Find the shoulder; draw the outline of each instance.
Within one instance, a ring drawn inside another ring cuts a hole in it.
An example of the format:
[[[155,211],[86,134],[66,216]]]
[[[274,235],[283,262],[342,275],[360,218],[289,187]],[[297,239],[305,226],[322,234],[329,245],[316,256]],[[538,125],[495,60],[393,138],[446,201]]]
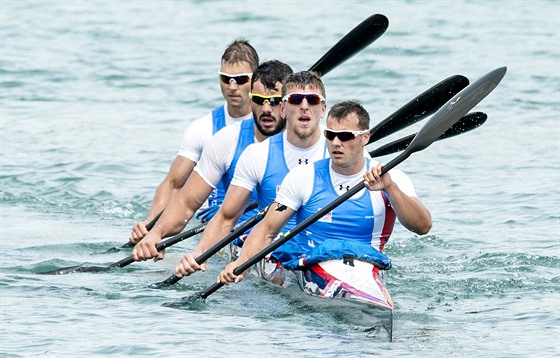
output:
[[[314,165],[299,165],[290,170],[286,176],[287,178],[288,176],[292,179],[295,179],[300,180],[303,178],[309,178],[314,176],[315,168],[315,167],[318,163],[316,162],[312,164]]]

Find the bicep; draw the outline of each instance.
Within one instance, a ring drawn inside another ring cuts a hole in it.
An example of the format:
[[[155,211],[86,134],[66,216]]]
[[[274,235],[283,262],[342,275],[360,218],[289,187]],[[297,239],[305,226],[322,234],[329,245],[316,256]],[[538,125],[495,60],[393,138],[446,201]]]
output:
[[[196,163],[189,159],[185,157],[181,156],[177,156],[173,162],[166,177],[166,181],[167,181],[172,185],[174,189],[181,189],[189,177]]]
[[[230,185],[226,193],[226,195],[222,204],[219,211],[223,217],[227,221],[232,221],[234,225],[241,216],[245,209],[249,201],[251,194],[251,192],[244,188],[234,185]]]
[[[293,215],[295,211],[285,205],[278,203],[276,201],[271,204],[269,209],[262,223],[263,227],[266,231],[267,236],[275,237],[279,233],[281,232],[283,228]]]

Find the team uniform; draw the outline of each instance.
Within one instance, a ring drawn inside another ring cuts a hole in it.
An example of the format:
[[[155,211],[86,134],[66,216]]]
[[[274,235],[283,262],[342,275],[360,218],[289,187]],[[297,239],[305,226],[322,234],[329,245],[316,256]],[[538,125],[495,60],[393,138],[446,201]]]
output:
[[[307,148],[300,148],[288,143],[286,131],[268,138],[262,142],[253,144],[247,147],[240,157],[231,184],[244,188],[250,191],[256,190],[259,203],[259,208],[261,209],[273,202],[284,178],[290,170],[300,166],[305,166],[314,162],[325,158],[329,156],[326,140],[323,136],[313,145]],[[295,223],[295,219],[292,218],[285,228],[290,229]]]
[[[230,116],[227,110],[227,102],[225,104],[215,109],[210,113],[194,122],[188,126],[183,135],[181,143],[177,155],[184,157],[195,162],[200,160],[203,150],[211,137],[224,127],[241,122],[246,119],[252,118],[252,113],[239,118],[235,118]],[[208,205],[216,205],[221,204],[225,195],[225,190],[218,185],[218,189],[213,192],[208,201]]]
[[[207,144],[195,168],[194,169],[208,185],[215,189],[220,185],[226,192],[230,184],[234,174],[237,163],[243,151],[251,144],[257,142],[254,131],[254,118],[244,120],[240,123],[228,126],[215,134]],[[256,209],[245,213],[239,221],[244,221],[256,214]],[[253,192],[250,201],[257,200],[256,192]]]
[[[396,216],[389,199],[384,191],[370,191],[365,188],[324,216],[298,235],[276,250],[271,257],[288,267],[305,266],[301,258],[327,241],[342,250],[372,247],[381,252],[392,231]],[[366,157],[366,164],[359,173],[349,176],[342,175],[332,171],[330,159],[326,159],[316,162],[312,166],[296,168],[285,177],[277,196],[276,201],[296,211],[295,217],[298,224],[334,200],[352,187],[363,181],[363,176],[369,168],[376,166],[379,162]],[[400,170],[394,169],[389,172],[392,179],[406,195],[416,197],[415,189],[410,179]],[[341,248],[335,242],[352,242],[357,244]]]

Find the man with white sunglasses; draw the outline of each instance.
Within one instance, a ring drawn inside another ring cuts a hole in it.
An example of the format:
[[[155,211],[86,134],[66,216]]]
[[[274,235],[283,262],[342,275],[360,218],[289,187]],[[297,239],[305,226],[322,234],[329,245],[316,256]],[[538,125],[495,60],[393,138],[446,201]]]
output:
[[[202,152],[209,139],[222,128],[229,125],[239,123],[246,119],[252,118],[249,94],[251,78],[259,63],[259,58],[255,49],[245,39],[238,39],[228,45],[221,59],[221,67],[218,73],[221,91],[226,103],[216,108],[212,112],[190,124],[184,133],[179,150],[164,180],[158,185],[149,211],[145,221],[140,221],[133,227],[129,240],[134,244],[140,241],[147,233],[146,225],[168,205],[173,197],[178,193],[186,182],[200,158]],[[207,203],[210,211],[221,203],[225,194],[225,190],[219,186],[212,194]]]
[[[417,197],[412,182],[404,173],[395,168],[380,177],[382,165],[362,153],[369,140],[369,114],[357,101],[346,101],[334,105],[330,110],[324,135],[327,140],[330,158],[318,161],[312,165],[295,168],[286,175],[273,204],[262,221],[252,230],[245,242],[240,257],[225,268],[218,277],[219,281],[225,284],[242,281],[246,273],[236,276],[232,271],[270,244],[293,216],[300,223],[333,201],[349,189],[363,181],[367,189],[362,190],[273,252],[272,260],[283,266],[292,269],[304,266],[309,255],[328,251],[330,256],[339,255],[341,259],[346,255],[358,256],[367,253],[375,257],[373,250],[382,251],[391,233],[396,218],[408,229],[419,234],[425,234],[430,230],[432,223],[430,214]],[[267,278],[282,277],[280,265]],[[275,283],[283,283],[275,279]],[[323,245],[324,250],[318,250]]]

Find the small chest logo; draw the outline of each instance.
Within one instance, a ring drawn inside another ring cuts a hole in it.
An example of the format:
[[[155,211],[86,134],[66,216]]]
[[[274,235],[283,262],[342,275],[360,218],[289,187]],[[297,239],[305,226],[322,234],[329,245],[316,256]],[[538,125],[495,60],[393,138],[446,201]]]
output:
[[[321,222],[332,223],[332,215],[333,217],[332,211],[330,211],[318,220],[319,221]],[[321,210],[320,208],[318,211]]]

